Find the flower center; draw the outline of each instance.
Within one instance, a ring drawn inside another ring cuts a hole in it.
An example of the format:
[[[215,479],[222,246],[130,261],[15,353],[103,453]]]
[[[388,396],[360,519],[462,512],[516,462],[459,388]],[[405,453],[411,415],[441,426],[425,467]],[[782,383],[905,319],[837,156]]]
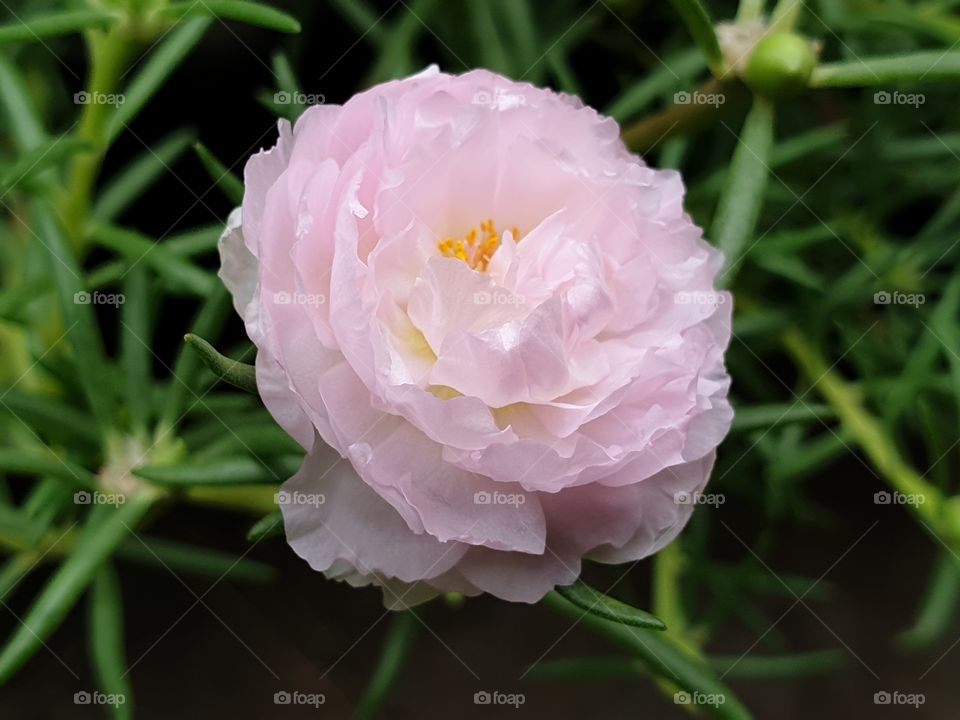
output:
[[[492,257],[501,244],[501,236],[496,230],[492,218],[480,223],[479,233],[476,227],[470,229],[463,239],[456,239],[449,237],[438,243],[438,248],[444,257],[460,259],[473,269],[482,272],[487,270]],[[518,229],[513,227],[512,234],[514,241],[520,240]]]

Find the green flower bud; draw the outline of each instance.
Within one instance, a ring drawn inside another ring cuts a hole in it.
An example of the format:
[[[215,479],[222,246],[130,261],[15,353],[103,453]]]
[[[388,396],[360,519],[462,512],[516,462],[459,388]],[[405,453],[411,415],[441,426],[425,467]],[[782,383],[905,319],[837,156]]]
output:
[[[792,33],[775,33],[764,37],[756,45],[746,66],[745,79],[748,85],[757,92],[771,96],[787,94],[798,91],[806,86],[817,59],[813,45],[805,37]]]

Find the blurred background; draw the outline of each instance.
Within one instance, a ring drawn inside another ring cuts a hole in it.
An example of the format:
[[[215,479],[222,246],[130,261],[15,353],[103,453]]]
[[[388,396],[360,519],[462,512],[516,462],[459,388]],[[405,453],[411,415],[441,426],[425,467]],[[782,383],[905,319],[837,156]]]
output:
[[[944,526],[935,526],[891,482],[905,464],[946,498],[956,492],[960,459],[960,293],[955,274],[960,225],[960,131],[956,117],[957,81],[805,90],[778,102],[770,169],[756,226],[730,280],[738,302],[734,337],[728,357],[738,415],[709,487],[723,503],[701,506],[659,571],[647,560],[630,569],[590,566],[584,576],[619,599],[656,611],[657,582],[672,577],[691,643],[699,646],[723,679],[757,718],[954,717],[960,708],[954,680],[960,668],[960,559],[949,529],[956,503],[943,502]],[[216,20],[106,153],[97,192],[142,158],[163,157],[146,190],[116,208],[110,221],[154,240],[200,232],[189,261],[205,272],[216,271],[215,236],[233,205],[192,147],[196,140],[238,176],[250,154],[275,142],[276,117],[300,112],[276,93],[300,89],[310,102],[344,103],[358,89],[435,64],[453,74],[479,66],[570,93],[618,119],[650,165],[680,169],[688,189],[688,211],[710,233],[752,94],[734,78],[722,88],[724,103],[675,124],[679,93],[707,89],[708,65],[671,4],[638,0],[463,0],[274,2],[302,23],[300,34],[282,34],[240,22]],[[392,622],[375,589],[352,590],[312,572],[276,537],[247,541],[253,515],[187,502],[151,521],[149,536],[217,553],[200,569],[117,559],[130,679],[138,717],[350,717],[376,668]],[[606,662],[629,656],[583,627],[544,609],[483,598],[425,605],[407,660],[379,713],[386,718],[584,717],[689,717],[639,662]],[[952,61],[960,38],[956,2],[820,0],[801,9],[796,30],[817,42],[824,62],[928,50]],[[94,690],[86,600],[81,600],[31,660],[0,689],[0,718],[105,718],[104,708],[75,704],[74,693]],[[0,48],[25,81],[28,94],[51,135],[73,131],[89,56],[79,35]],[[154,283],[151,373],[160,396],[204,299],[160,278]],[[47,445],[70,447],[26,412],[32,394],[76,401],[76,389],[6,370],[0,446],[17,446],[23,416]],[[225,425],[267,423],[255,404],[218,385],[208,407],[194,409],[181,436],[190,450],[223,439]],[[16,337],[51,311],[0,294],[0,364],[42,358],[49,341]],[[43,561],[2,599],[0,638],[10,638],[53,572]],[[2,198],[5,292],[17,287],[11,256],[22,252],[28,197],[17,189]],[[218,347],[231,357],[251,357],[240,320],[225,313]],[[83,268],[109,289],[115,252],[98,243],[82,259]],[[35,491],[37,477],[12,470],[4,473],[10,507],[23,507]],[[58,3],[5,1],[0,12],[10,22],[62,6]],[[108,355],[120,350],[115,307],[97,307]],[[16,162],[16,114],[7,108],[0,143],[8,167]],[[323,706],[276,706],[273,695],[280,692],[323,693]],[[520,708],[475,705],[480,691],[523,694]],[[922,705],[886,706],[875,694],[922,694]],[[720,21],[735,18],[738,3],[711,0],[708,10]],[[49,521],[67,529],[76,507]],[[842,393],[822,393],[824,379],[842,383]],[[147,56],[156,37],[137,50]]]

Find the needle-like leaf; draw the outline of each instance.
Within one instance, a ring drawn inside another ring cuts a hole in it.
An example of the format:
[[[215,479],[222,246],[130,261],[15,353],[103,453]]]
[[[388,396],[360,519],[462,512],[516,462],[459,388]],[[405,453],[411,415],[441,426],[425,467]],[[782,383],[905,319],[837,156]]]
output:
[[[201,337],[195,334],[186,334],[184,339],[188,346],[196,351],[205,364],[221,379],[239,388],[251,393],[257,394],[256,378],[254,366],[227,358],[221,354],[209,343]]]
[[[70,34],[92,29],[105,30],[118,18],[115,14],[101,10],[68,10],[31,17],[0,25],[0,43],[21,42],[40,42],[44,39]]]
[[[251,484],[266,484],[278,482],[278,476],[261,463],[249,457],[236,457],[174,465],[143,466],[135,469],[134,474],[157,484],[170,487],[179,486],[228,485]]]
[[[229,575],[230,579],[258,583],[268,582],[276,577],[276,570],[272,567],[245,557],[239,557],[207,548],[179,542],[155,538],[138,537],[131,538],[117,550],[116,557],[125,561],[135,562],[140,565],[155,567],[159,566],[169,572],[221,579]]]
[[[171,172],[171,167],[188,147],[193,139],[193,133],[186,131],[179,131],[168,136],[155,146],[148,149],[135,160],[113,176],[100,193],[93,207],[91,218],[95,224],[102,224],[111,221],[122,213],[164,174]]]
[[[13,635],[0,653],[0,684],[5,684],[19,668],[31,658],[57,628],[92,580],[95,574],[104,562],[138,525],[153,504],[156,495],[149,492],[142,492],[116,508],[106,505],[97,505],[92,513],[78,545],[50,579],[15,630]]]
[[[111,119],[107,135],[108,140],[114,140],[142,109],[200,40],[213,21],[208,17],[197,17],[184,21],[168,33],[137,72],[123,93],[124,101],[118,107]],[[199,6],[206,3],[194,3]]]
[[[700,0],[670,0],[672,4],[685,23],[691,35],[706,59],[714,74],[719,75],[723,73],[723,56],[714,29],[714,25],[705,7]]]
[[[130,230],[113,226],[97,226],[91,230],[90,237],[96,243],[121,254],[134,265],[145,264],[151,267],[168,282],[171,288],[185,291],[203,297],[208,297],[219,283],[215,276],[168,251],[162,243]]]
[[[627,625],[655,630],[665,630],[666,626],[663,621],[648,612],[635,608],[628,604],[610,597],[594,589],[581,580],[577,580],[573,585],[556,587],[556,593],[583,610],[598,617]]]
[[[197,395],[195,390],[199,385],[199,372],[202,362],[199,356],[186,342],[177,357],[172,372],[172,377],[163,408],[161,425],[165,427],[173,426],[178,421],[183,410],[189,406],[188,397]],[[218,284],[213,294],[202,307],[192,325],[195,335],[213,339],[219,331],[232,309],[230,296],[223,284]]]
[[[201,2],[189,1],[172,3],[158,11],[159,16],[171,19],[200,16],[234,20],[255,26],[286,33],[299,33],[302,27],[296,18],[271,6],[247,0],[205,0]]]
[[[545,598],[545,602],[554,609],[605,636],[612,641],[628,650],[643,662],[656,676],[687,693],[697,692],[717,700],[715,705],[704,704],[702,709],[709,710],[717,717],[729,720],[748,720],[752,716],[731,690],[718,679],[708,664],[696,656],[684,645],[667,633],[629,626],[582,610],[581,606],[568,600],[557,592],[551,592]]]
[[[850,61],[822,64],[815,68],[810,80],[811,87],[836,87],[875,86],[893,83],[926,82],[960,79],[960,52],[927,51],[896,56],[858,59]]]
[[[114,568],[107,562],[97,573],[92,586],[90,601],[89,622],[91,659],[102,692],[113,697],[116,701],[105,706],[113,720],[127,720],[133,717],[133,698],[132,687],[128,677],[124,646],[123,605],[119,583]]]
[[[282,514],[279,510],[266,515],[254,524],[247,533],[246,539],[251,542],[255,542],[272,537],[284,536],[284,527]]]
[[[152,334],[149,306],[149,285],[145,264],[137,264],[129,270],[124,287],[125,301],[123,307],[121,341],[121,363],[124,375],[125,397],[132,427],[142,433],[146,431],[150,414],[149,399],[153,382],[150,346]]]
[[[395,614],[392,620],[390,628],[384,643],[384,647],[372,679],[364,692],[354,716],[355,720],[368,720],[373,717],[403,669],[404,663],[411,649],[417,630],[422,623],[411,609]]]
[[[233,205],[238,206],[242,203],[244,189],[243,182],[223,163],[219,160],[201,143],[197,142],[193,147],[199,159],[215,184]]]
[[[712,240],[726,256],[726,269],[721,277],[721,284],[729,284],[740,265],[740,258],[747,248],[747,244],[752,236],[759,216],[769,175],[769,158],[773,142],[773,130],[774,112],[772,104],[761,98],[755,98],[753,106],[748,114],[731,162],[725,186],[720,198],[712,227]]]
[[[34,178],[48,169],[57,165],[75,154],[89,149],[90,145],[82,139],[69,136],[58,136],[52,140],[44,142],[22,155],[14,164],[7,168],[0,179],[0,193],[4,194],[14,188],[27,184]]]
[[[114,419],[112,412],[112,394],[108,391],[113,385],[111,375],[90,296],[86,291],[81,269],[51,207],[38,200],[32,204],[37,225],[34,231],[50,255],[49,263],[56,283],[65,325],[64,340],[69,343],[74,352],[78,380],[101,430],[111,427]]]
[[[82,467],[68,460],[50,454],[42,455],[38,453],[12,448],[0,448],[0,471],[39,475],[48,475],[60,478],[80,488],[92,488],[97,486],[97,480],[94,474]]]
[[[27,151],[42,144],[46,135],[39,115],[36,110],[31,96],[27,89],[27,83],[17,68],[4,56],[0,54],[0,106],[9,124],[7,129],[16,148],[21,151]]]

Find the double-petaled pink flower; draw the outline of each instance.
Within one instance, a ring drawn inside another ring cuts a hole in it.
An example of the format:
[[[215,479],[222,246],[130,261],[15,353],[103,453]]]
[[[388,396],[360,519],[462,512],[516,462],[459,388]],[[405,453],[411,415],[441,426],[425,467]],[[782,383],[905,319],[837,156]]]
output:
[[[247,162],[242,213],[236,210],[221,243],[222,274],[257,349],[257,385],[274,418],[309,452],[300,471],[284,484],[281,503],[288,542],[313,568],[354,585],[380,584],[390,606],[410,605],[447,590],[531,602],[578,577],[582,557],[612,564],[654,554],[676,536],[693,510],[689,498],[703,488],[732,417],[722,353],[729,341],[731,302],[713,286],[722,259],[682,209],[684,188],[678,173],[651,169],[622,145],[617,124],[572,98],[480,70],[452,77],[432,68],[414,77],[377,86],[339,106],[311,106],[293,126],[281,121],[278,145]]]

